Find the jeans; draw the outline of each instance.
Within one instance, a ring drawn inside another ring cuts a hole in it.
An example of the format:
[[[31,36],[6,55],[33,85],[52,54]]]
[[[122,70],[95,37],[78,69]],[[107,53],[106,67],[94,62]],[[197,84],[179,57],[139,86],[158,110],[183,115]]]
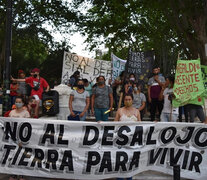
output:
[[[96,121],[108,121],[108,119],[109,113],[105,114],[103,113],[109,109],[107,108],[94,108]]]
[[[178,118],[178,114],[173,114],[162,112],[161,115],[161,121],[164,122],[176,122]]]
[[[152,98],[151,101],[152,99],[151,104],[151,121],[154,121],[155,120],[156,108],[158,108],[159,114],[160,117],[161,113],[161,112],[163,108],[163,101],[159,101],[158,98]]]
[[[124,180],[124,179],[128,180],[132,180],[132,177],[128,177],[130,178],[117,178],[117,180]]]
[[[75,117],[69,116],[68,115],[68,120],[79,121],[85,121],[86,117],[86,112],[83,117],[78,116],[83,112],[77,111],[72,111],[77,115]]]
[[[189,118],[188,113],[188,105],[183,105],[185,106],[180,106],[179,109],[179,122],[182,122],[182,116],[184,110],[185,122],[188,122],[188,116]]]
[[[194,122],[195,117],[198,116],[198,117],[202,123],[203,122],[205,121],[205,117],[203,109],[201,105],[189,104],[188,107],[189,112],[190,116],[190,122]]]

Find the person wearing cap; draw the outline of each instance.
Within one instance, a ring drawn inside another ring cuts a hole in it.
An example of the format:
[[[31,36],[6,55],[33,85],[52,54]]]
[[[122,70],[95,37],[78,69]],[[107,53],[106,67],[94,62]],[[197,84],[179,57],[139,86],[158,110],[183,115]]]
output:
[[[44,78],[40,77],[40,69],[36,68],[35,67],[32,71],[33,75],[25,79],[14,79],[17,80],[18,82],[22,82],[24,81],[31,86],[32,90],[31,91],[31,96],[33,96],[35,98],[36,102],[35,113],[34,118],[38,118],[39,114],[39,108],[40,102],[42,98],[42,95],[43,91],[48,92],[50,87],[49,86],[47,82]],[[11,78],[13,79],[15,78]]]

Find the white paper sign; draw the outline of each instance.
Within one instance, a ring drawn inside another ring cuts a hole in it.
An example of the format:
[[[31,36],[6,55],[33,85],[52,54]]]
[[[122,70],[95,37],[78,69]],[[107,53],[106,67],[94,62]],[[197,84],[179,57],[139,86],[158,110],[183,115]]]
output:
[[[98,75],[103,75],[107,81],[111,78],[111,61],[98,60],[80,56],[79,55],[66,52],[64,52],[63,64],[62,75],[62,84],[67,84],[69,80],[71,75],[77,70],[80,71],[81,78],[85,78],[88,79],[89,82],[91,82],[95,83],[96,81],[96,77],[100,76]]]

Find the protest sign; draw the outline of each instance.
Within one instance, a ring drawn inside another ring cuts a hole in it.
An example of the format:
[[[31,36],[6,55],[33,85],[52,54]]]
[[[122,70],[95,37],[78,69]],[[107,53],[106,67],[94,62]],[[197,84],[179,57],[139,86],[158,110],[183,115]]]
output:
[[[201,71],[200,61],[199,59],[197,60],[178,60],[177,62],[175,80],[173,91],[176,97],[173,101],[173,105],[174,107],[178,107],[187,104],[192,104],[203,105],[203,101],[202,97],[205,90],[204,88],[202,76]]]
[[[142,83],[146,86],[145,89],[147,89],[147,85],[148,79],[152,71],[152,66],[154,62],[154,51],[148,51],[144,52],[142,51],[138,52],[134,52],[130,51],[129,54],[129,58],[126,64],[126,72],[129,74],[133,73],[134,75],[135,73],[136,78],[144,82]]]
[[[1,139],[0,144],[0,173],[4,173],[29,176],[41,177],[73,179],[101,179],[117,177],[130,177],[141,172],[151,170],[157,171],[169,174],[173,174],[173,165],[179,164],[181,169],[181,177],[193,179],[205,179],[207,176],[207,141],[206,137],[207,131],[207,126],[199,123],[174,123],[132,122],[103,122],[99,123],[93,122],[86,122],[51,120],[45,120],[13,118],[6,118],[0,117],[0,135]]]
[[[76,70],[80,71],[81,78],[86,78],[91,82],[96,82],[96,77],[98,77],[100,75],[106,76],[105,77],[108,82],[109,77],[110,79],[111,77],[111,61],[98,60],[90,58],[79,56],[79,55],[66,52],[64,52],[63,62],[62,77],[62,84],[67,84],[70,77]]]
[[[207,96],[207,66],[203,65],[201,65],[202,76],[205,90],[205,94],[204,94],[206,98]]]
[[[126,60],[121,59],[116,56],[112,53],[111,56],[113,66],[112,69],[113,70],[112,75],[112,79],[113,81],[119,76],[121,72],[125,70],[125,68]]]

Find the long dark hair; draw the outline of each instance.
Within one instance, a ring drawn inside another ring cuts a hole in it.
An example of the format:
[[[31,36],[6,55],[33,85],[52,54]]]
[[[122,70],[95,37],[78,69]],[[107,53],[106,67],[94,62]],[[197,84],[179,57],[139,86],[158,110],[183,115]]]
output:
[[[78,70],[74,72],[73,75],[70,76],[70,78],[75,77],[73,78],[78,79],[77,76],[81,74],[80,73]]]
[[[130,96],[132,99],[133,100],[134,99],[133,94],[127,93],[124,95],[124,100],[126,96]]]
[[[84,80],[83,79],[79,79],[77,80],[77,84],[78,86],[78,82],[82,81],[84,85]],[[85,90],[84,86],[83,89]]]
[[[21,99],[24,106],[25,104],[25,100],[23,96],[16,96],[15,101],[16,103],[16,99]]]

